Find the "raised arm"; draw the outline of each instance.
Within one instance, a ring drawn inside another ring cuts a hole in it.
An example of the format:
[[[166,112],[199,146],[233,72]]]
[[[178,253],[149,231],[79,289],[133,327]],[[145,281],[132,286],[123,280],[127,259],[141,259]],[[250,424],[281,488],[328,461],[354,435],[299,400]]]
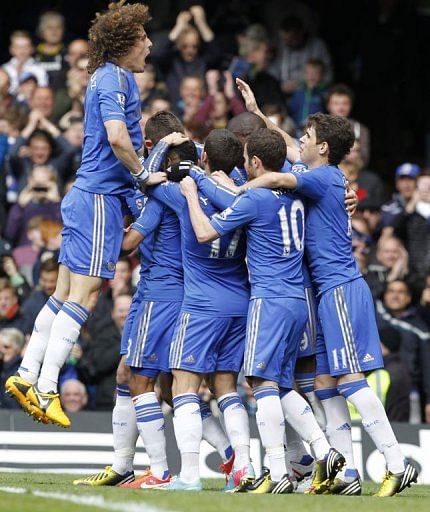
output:
[[[185,197],[187,201],[191,222],[197,239],[199,243],[205,243],[216,239],[220,237],[218,233],[212,226],[208,218],[203,211],[200,206],[196,184],[192,178],[188,176],[183,179],[180,183],[180,188],[181,192]]]
[[[264,120],[268,128],[278,132],[283,136],[287,146],[287,158],[290,162],[294,162],[299,159],[300,156],[296,141],[290,135],[275,124],[266,116],[262,112],[257,104],[254,94],[252,90],[247,83],[236,77],[236,83],[240,92],[241,92],[247,110],[257,115]]]

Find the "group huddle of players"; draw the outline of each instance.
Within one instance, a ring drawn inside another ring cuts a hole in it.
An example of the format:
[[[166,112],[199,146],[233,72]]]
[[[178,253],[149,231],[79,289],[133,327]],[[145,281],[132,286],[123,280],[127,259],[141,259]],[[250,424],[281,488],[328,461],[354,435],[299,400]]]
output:
[[[227,129],[212,130],[202,147],[185,138],[182,124],[171,112],[158,112],[145,123],[143,142],[139,93],[133,73],[142,73],[152,44],[143,28],[149,19],[148,8],[141,3],[125,5],[123,1],[110,4],[107,12],[96,17],[90,30],[89,82],[86,90],[83,156],[73,187],[62,201],[63,230],[56,290],[39,313],[19,370],[4,386],[26,412],[38,420],[68,428],[72,424],[62,408],[58,392],[58,376],[88,316],[104,278],[113,278],[120,250],[140,249],[141,277],[123,333],[117,380],[117,396],[112,418],[114,462],[99,474],[74,481],[79,485],[118,485],[168,491],[200,491],[199,455],[202,438],[214,446],[222,458],[227,492],[286,494],[300,488],[310,494],[361,495],[361,482],[353,456],[348,400],[362,416],[362,425],[386,460],[386,473],[376,496],[393,496],[417,481],[417,471],[404,457],[381,402],[367,384],[365,373],[383,366],[372,297],[352,255],[348,184],[338,165],[354,144],[354,135],[348,119],[324,114],[311,115],[299,144],[262,114],[248,85],[238,78],[236,82],[248,111],[230,120]],[[242,370],[257,403],[256,421],[269,466],[256,476],[250,457],[249,417],[237,391],[237,377]],[[158,379],[164,400],[172,404],[175,437],[181,456],[181,473],[174,478],[168,469],[163,413],[154,387]],[[141,435],[151,467],[136,480],[133,469],[136,441]],[[205,378],[218,404],[220,423],[200,399],[199,388]],[[135,219],[123,235],[125,212],[134,214]],[[139,154],[144,141],[146,156]]]

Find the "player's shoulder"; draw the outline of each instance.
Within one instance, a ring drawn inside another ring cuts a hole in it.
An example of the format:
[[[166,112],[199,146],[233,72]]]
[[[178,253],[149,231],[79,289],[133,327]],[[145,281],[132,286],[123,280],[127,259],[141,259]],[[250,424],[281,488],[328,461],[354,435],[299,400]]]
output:
[[[129,72],[118,66],[110,62],[106,62],[95,71],[97,78],[98,83],[103,85],[108,84],[120,89],[121,90],[126,91],[129,86]]]

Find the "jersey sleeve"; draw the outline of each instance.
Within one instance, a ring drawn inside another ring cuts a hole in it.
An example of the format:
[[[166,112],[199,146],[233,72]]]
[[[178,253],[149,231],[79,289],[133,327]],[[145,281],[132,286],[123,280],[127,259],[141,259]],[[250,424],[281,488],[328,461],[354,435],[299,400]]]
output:
[[[162,140],[160,140],[153,149],[145,160],[143,164],[144,168],[150,173],[158,172],[165,157],[170,147],[169,144]]]
[[[190,176],[193,178],[197,185],[199,190],[207,197],[216,208],[224,210],[233,204],[233,203],[238,196],[234,193],[218,184],[212,179],[208,177],[204,174],[193,169],[190,169]]]
[[[258,208],[255,200],[250,197],[249,193],[237,196],[232,205],[221,212],[216,214],[212,217],[210,222],[212,226],[218,233],[221,236],[249,223],[257,218]]]
[[[126,122],[125,108],[127,101],[127,93],[126,80],[120,76],[120,73],[108,73],[101,78],[97,88],[101,115],[103,122],[110,120],[117,120]]]
[[[159,201],[154,198],[150,198],[147,202],[140,215],[138,219],[131,225],[131,229],[133,229],[141,234],[146,238],[150,234],[156,230],[159,225],[161,221],[163,210],[163,205]]]
[[[307,197],[317,200],[322,198],[325,194],[330,184],[330,178],[327,171],[323,168],[313,170],[304,172],[295,172],[291,173],[297,178],[297,184],[296,191]]]
[[[178,214],[181,212],[186,204],[186,200],[180,191],[178,183],[167,182],[153,187],[148,187],[147,194],[149,197],[153,197],[170,208]]]

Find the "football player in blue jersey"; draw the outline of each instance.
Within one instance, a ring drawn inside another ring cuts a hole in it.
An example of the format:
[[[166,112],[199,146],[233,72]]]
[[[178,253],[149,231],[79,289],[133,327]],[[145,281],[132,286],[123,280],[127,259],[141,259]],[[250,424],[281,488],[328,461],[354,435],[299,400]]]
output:
[[[123,1],[110,4],[106,12],[96,17],[89,32],[90,45],[88,70],[92,73],[87,88],[85,99],[84,141],[82,160],[74,185],[62,202],[63,233],[59,260],[60,267],[56,290],[39,314],[23,362],[16,375],[7,380],[6,388],[26,411],[41,421],[54,423],[63,427],[70,427],[70,421],[62,409],[57,388],[58,374],[69,354],[89,313],[92,295],[100,289],[103,278],[113,278],[122,238],[124,197],[130,195],[136,179],[144,181],[147,175],[137,154],[143,143],[139,122],[141,117],[139,95],[133,72],[143,72],[152,44],[145,31],[145,25],[149,20],[148,8],[143,4],[124,5]]]
[[[329,446],[306,401],[293,390],[293,372],[301,340],[307,319],[307,309],[303,286],[302,261],[304,246],[304,207],[302,201],[293,194],[281,189],[274,191],[259,189],[238,197],[231,206],[209,220],[202,210],[196,185],[189,177],[181,181],[181,189],[187,199],[192,224],[198,240],[202,243],[217,239],[221,236],[242,227],[246,227],[247,241],[247,260],[251,282],[251,298],[248,311],[247,334],[244,367],[244,373],[251,383],[258,404],[257,421],[262,442],[270,461],[270,474],[266,472],[252,485],[244,485],[247,491],[253,493],[281,493],[292,492],[293,485],[286,471],[284,443],[284,417],[306,436],[320,464],[324,466],[328,478],[332,480],[344,463],[344,457]],[[263,175],[270,171],[279,171],[285,160],[286,146],[282,137],[274,131],[263,128],[255,131],[248,137],[244,153],[246,169],[250,177]]]
[[[245,334],[245,323],[249,289],[247,271],[244,259],[244,240],[241,232],[236,232],[213,244],[200,245],[196,239],[191,224],[185,199],[181,193],[178,184],[169,182],[164,186],[155,188],[148,193],[175,211],[179,219],[181,230],[182,258],[184,270],[184,299],[170,349],[170,365],[174,378],[173,387],[174,419],[175,433],[181,453],[182,463],[180,477],[165,488],[169,490],[201,490],[198,465],[202,423],[198,413],[198,389],[203,376],[214,372],[213,389],[224,419],[225,428],[235,454],[235,475],[239,478],[253,471],[249,456],[249,428],[247,415],[236,389],[237,376],[242,364]],[[237,144],[232,147],[217,145],[219,152],[224,153],[223,157],[232,150],[228,171],[234,167],[241,153],[240,143],[236,140]],[[154,152],[166,152],[166,146],[162,140],[153,151],[146,164],[151,167],[151,159],[158,158]],[[208,215],[217,211],[202,193],[201,199]],[[179,168],[189,168],[188,164],[183,166],[181,161]]]
[[[165,452],[164,431],[159,428],[162,421],[162,414],[154,393],[155,374],[160,369],[168,369],[168,350],[172,333],[167,333],[169,323],[174,325],[178,313],[168,316],[166,322],[158,322],[159,315],[150,315],[150,323],[147,316],[142,314],[146,309],[145,299],[153,300],[151,311],[154,305],[154,299],[161,297],[169,309],[182,301],[183,283],[178,222],[175,214],[164,211],[168,209],[153,199],[148,202],[146,196],[139,192],[127,202],[135,220],[128,231],[123,242],[123,249],[127,251],[139,246],[140,260],[140,280],[125,324],[121,341],[121,359],[117,372],[117,395],[112,417],[114,456],[113,464],[97,474],[75,480],[74,485],[97,486],[121,486],[135,488],[153,488],[169,481]],[[166,161],[170,163],[184,159],[197,162],[197,148],[182,135],[183,125],[176,116],[168,112],[159,112],[147,120],[145,134],[145,147],[151,150],[162,138],[171,147]],[[229,443],[217,420],[213,417],[206,404],[201,403],[204,439],[217,448],[225,463],[232,455]],[[142,431],[141,436],[150,459],[151,468],[135,480],[133,464],[138,431]],[[143,367],[152,375],[140,375],[137,367],[132,370],[138,373],[132,375],[126,361],[127,356],[131,363],[136,360],[139,367],[143,358],[151,368]],[[151,331],[142,346],[141,326],[144,320]],[[149,407],[154,414],[141,414],[141,400],[149,401]],[[171,385],[170,379],[160,385],[164,393]],[[163,352],[156,355],[156,361],[152,349]],[[132,401],[130,387],[136,399]],[[224,464],[226,471],[229,472],[228,464]],[[157,323],[160,327],[153,332]],[[151,351],[149,355],[142,348]],[[160,309],[160,303],[154,307]],[[167,351],[163,349],[163,341]]]
[[[362,417],[363,426],[385,458],[387,467],[385,478],[376,495],[384,498],[398,493],[417,480],[417,470],[406,461],[389,422],[383,405],[367,383],[364,373],[383,366],[383,362],[371,293],[360,272],[352,252],[351,236],[352,232],[350,215],[345,208],[344,200],[347,181],[337,166],[353,145],[354,135],[347,121],[343,118],[322,114],[316,114],[309,117],[305,132],[300,141],[300,151],[285,133],[290,160],[302,160],[308,168],[301,171],[282,174],[271,173],[260,178],[247,186],[256,187],[283,187],[295,190],[309,199],[306,226],[306,251],[312,279],[317,288],[318,312],[324,336],[324,347],[317,347],[317,380],[325,390],[331,389],[334,395],[339,393],[354,405]],[[317,467],[311,492],[319,493],[328,486]],[[360,485],[357,478],[351,482],[351,494]],[[249,86],[240,80],[239,87],[247,94]]]

